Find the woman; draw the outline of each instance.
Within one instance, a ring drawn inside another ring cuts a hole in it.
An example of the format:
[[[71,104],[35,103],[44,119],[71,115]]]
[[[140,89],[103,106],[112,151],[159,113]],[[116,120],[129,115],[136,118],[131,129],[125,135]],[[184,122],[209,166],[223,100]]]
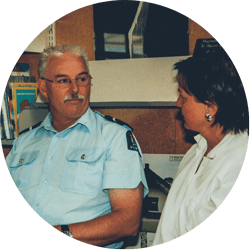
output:
[[[196,142],[186,154],[182,160],[166,201],[157,230],[154,242],[154,245],[169,241],[180,236],[196,227],[198,225],[214,212],[217,207],[221,204],[230,191],[237,178],[243,163],[247,148],[248,136],[248,110],[246,96],[239,76],[233,64],[230,60],[227,55],[220,53],[205,59],[192,57],[175,64],[175,68],[178,72],[177,77],[180,95],[176,104],[181,109],[181,113],[184,119],[184,125],[186,129],[198,132],[199,134],[195,136]]]

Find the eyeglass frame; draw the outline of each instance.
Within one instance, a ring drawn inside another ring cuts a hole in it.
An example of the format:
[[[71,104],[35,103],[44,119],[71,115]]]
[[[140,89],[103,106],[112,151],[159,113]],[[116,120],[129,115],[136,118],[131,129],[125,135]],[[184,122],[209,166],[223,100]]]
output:
[[[64,77],[69,79],[69,85],[63,88],[65,88],[66,88],[70,86],[72,82],[72,80],[75,80],[77,85],[80,87],[86,87],[92,85],[91,83],[86,85],[84,85],[82,86],[77,83],[77,81],[78,79],[72,79],[66,76]],[[58,88],[62,88],[63,87],[59,87],[60,85],[60,83],[58,83],[55,81],[48,79],[44,77],[41,77],[40,79],[49,81],[50,82],[55,83],[55,84]],[[90,79],[88,78],[93,79],[91,75],[87,72],[83,72],[80,74],[86,74],[88,77],[86,80]],[[80,79],[81,77],[78,78]]]

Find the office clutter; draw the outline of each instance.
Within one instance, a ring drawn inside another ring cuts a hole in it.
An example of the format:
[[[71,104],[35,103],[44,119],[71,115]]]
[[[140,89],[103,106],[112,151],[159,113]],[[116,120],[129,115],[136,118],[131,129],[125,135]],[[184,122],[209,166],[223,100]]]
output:
[[[161,203],[164,203],[169,191],[173,180],[174,179],[170,177],[163,179],[153,171],[149,168],[149,164],[147,163],[146,162],[144,172],[145,170],[145,174],[150,191],[148,195],[144,200],[143,205],[143,216],[149,219],[159,219],[161,214],[161,212],[163,205],[159,205],[159,193],[160,193],[164,194],[163,199],[164,201],[161,201]]]
[[[27,64],[17,63],[15,66],[6,86],[4,94],[2,101],[1,112],[1,124],[0,122],[1,139],[9,139],[11,140],[19,136],[18,129],[19,121],[19,117],[22,110],[32,107],[32,103],[36,101],[37,93],[37,85],[34,77],[29,75],[29,65]]]
[[[35,128],[40,125],[47,115],[49,111],[49,105],[46,103],[31,103],[32,105],[32,107],[28,108],[26,108],[20,113],[18,127],[18,131],[19,135]]]

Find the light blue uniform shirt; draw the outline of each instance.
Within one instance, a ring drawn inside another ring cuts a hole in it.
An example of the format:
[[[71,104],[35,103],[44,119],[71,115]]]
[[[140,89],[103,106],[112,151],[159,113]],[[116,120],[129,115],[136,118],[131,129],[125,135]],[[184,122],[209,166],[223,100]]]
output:
[[[140,149],[137,151],[128,146],[127,132],[129,128],[107,120],[100,114],[96,112],[95,113],[89,108],[85,114],[79,118],[77,122],[65,130],[58,133],[51,125],[52,118],[50,112],[40,126],[30,132],[23,134],[14,141],[13,147],[6,159],[7,164],[12,177],[20,192],[34,210],[45,220],[52,225],[70,224],[79,222],[88,221],[111,212],[111,208],[107,190],[120,188],[125,189],[136,188],[141,181],[144,186],[144,196],[146,196],[148,189],[144,173]],[[106,246],[112,248],[120,248],[123,242]]]

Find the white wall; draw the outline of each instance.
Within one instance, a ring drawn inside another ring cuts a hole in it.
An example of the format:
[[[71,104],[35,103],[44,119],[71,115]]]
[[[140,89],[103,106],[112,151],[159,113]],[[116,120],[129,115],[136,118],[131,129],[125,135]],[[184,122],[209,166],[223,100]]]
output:
[[[41,32],[28,46],[25,50],[27,52],[37,52],[41,53],[46,47],[47,46],[48,34],[48,28],[47,28]]]
[[[174,83],[173,79],[176,73],[172,69],[174,64],[179,61],[187,58],[189,56],[182,56],[180,57],[170,57],[134,59],[129,59],[94,61],[90,61],[89,64],[90,72],[93,78],[92,83],[91,102],[175,102],[178,96],[177,89],[177,83]]]

